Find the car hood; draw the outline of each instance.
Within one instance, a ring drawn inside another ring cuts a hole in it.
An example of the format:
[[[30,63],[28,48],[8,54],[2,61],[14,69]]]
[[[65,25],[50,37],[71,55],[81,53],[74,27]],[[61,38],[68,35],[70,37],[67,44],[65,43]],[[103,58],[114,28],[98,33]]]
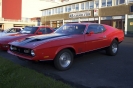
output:
[[[2,36],[0,38],[0,42],[3,42],[8,43],[19,39],[27,37],[33,35],[31,34],[12,34],[8,35]]]
[[[29,47],[35,47],[35,46],[40,44],[43,43],[53,40],[60,38],[67,37],[69,36],[67,35],[54,33],[50,33],[52,34],[38,35],[29,37],[24,40],[18,41],[20,40],[16,41],[15,41],[9,44],[23,47],[31,48]]]
[[[0,34],[0,38],[3,36],[14,34],[18,34],[16,33],[11,33],[1,32]]]

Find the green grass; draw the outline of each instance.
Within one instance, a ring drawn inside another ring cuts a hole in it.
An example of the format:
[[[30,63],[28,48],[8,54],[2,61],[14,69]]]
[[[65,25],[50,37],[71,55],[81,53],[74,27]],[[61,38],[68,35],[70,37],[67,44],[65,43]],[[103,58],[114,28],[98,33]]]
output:
[[[44,75],[39,73],[35,71],[21,66],[13,63],[13,62],[10,61],[1,57],[0,58],[0,88],[72,88],[71,86],[63,83],[59,81],[57,81],[49,77],[45,76]]]

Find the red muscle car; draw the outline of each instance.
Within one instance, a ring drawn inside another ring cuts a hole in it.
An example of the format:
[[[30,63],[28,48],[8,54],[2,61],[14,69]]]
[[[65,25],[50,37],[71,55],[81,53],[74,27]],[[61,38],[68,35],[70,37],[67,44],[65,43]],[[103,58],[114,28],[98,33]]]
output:
[[[12,54],[24,59],[37,61],[54,60],[54,64],[57,69],[60,70],[65,70],[71,67],[72,63],[73,63],[73,59],[75,55],[91,51],[99,49],[105,49],[108,55],[116,55],[118,51],[119,48],[118,47],[120,43],[124,40],[124,35],[123,31],[112,27],[107,25],[94,23],[69,23],[67,24],[66,24],[57,29],[54,33],[44,35],[32,36],[20,41],[15,41],[11,43],[10,44],[10,48],[8,51],[8,53]]]
[[[8,43],[12,42],[16,40],[25,38],[31,36],[37,35],[44,34],[52,33],[54,30],[50,27],[46,27],[48,26],[44,27],[46,26],[37,26],[33,27],[25,27],[20,33],[7,35],[5,36],[0,36],[0,50],[8,50],[9,48],[9,47]]]

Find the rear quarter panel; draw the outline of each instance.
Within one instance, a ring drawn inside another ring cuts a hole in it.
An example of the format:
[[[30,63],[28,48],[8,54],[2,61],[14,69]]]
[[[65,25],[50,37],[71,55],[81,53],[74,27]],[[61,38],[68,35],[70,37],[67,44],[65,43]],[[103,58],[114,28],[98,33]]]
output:
[[[119,41],[117,42],[122,42],[124,39],[124,34],[123,30],[118,29],[107,25],[104,25],[105,29],[106,27],[107,33],[106,34],[110,44],[111,44],[114,39],[117,39]]]

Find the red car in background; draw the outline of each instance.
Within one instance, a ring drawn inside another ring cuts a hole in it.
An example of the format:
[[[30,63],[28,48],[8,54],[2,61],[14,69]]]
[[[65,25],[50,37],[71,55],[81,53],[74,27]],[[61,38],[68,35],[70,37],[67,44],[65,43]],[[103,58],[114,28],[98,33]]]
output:
[[[75,55],[91,51],[99,49],[105,49],[107,54],[113,56],[117,54],[119,47],[118,47],[120,43],[124,40],[124,34],[123,30],[120,30],[107,25],[94,23],[69,23],[71,24],[66,24],[57,29],[54,33],[43,35],[41,35],[29,37],[23,40],[17,41],[10,43],[10,48],[7,52],[18,57],[29,60],[37,61],[54,60],[54,64],[57,69],[60,70],[65,70],[71,67],[72,63],[73,63],[73,59]]]
[[[6,36],[0,36],[0,50],[8,50],[9,48],[8,42],[9,43],[19,39],[23,39],[27,37],[36,35],[47,34],[52,33],[54,31],[53,28],[45,26],[35,26],[33,27],[26,27],[21,31],[20,32],[20,33],[8,35]]]

